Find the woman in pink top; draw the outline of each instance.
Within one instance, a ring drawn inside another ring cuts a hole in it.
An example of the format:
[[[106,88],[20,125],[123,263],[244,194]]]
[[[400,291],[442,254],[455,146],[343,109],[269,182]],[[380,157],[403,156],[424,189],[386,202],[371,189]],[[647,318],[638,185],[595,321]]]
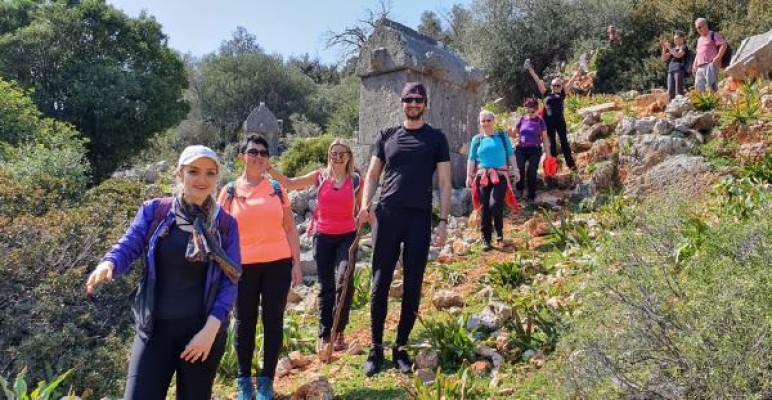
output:
[[[289,190],[298,190],[313,186],[318,187],[318,199],[310,229],[314,235],[314,256],[317,266],[319,281],[321,289],[319,295],[319,340],[317,344],[317,352],[321,355],[328,342],[332,327],[335,304],[342,304],[341,319],[335,337],[334,349],[338,352],[347,348],[343,332],[348,322],[351,302],[354,290],[350,279],[346,298],[341,301],[342,284],[348,261],[348,251],[356,236],[356,226],[355,216],[358,212],[361,200],[361,178],[354,169],[351,148],[344,139],[335,139],[328,149],[328,163],[327,167],[293,179],[288,178],[269,166],[268,173]]]

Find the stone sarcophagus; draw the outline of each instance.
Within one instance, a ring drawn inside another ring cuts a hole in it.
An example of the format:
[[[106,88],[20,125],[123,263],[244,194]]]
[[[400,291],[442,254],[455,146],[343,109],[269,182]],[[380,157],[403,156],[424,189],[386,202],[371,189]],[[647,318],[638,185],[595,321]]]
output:
[[[355,148],[357,165],[364,170],[369,162],[372,145],[380,129],[400,125],[404,118],[400,102],[400,93],[405,82],[418,81],[425,84],[429,92],[429,103],[424,118],[432,126],[442,129],[448,139],[450,147],[454,187],[464,187],[466,151],[472,136],[478,132],[478,117],[482,103],[484,75],[482,70],[470,66],[461,56],[434,40],[398,23],[382,18],[360,52],[356,72],[361,79],[359,126]]]
[[[748,37],[743,40],[741,44],[734,53],[730,64],[725,71],[726,75],[742,80],[749,78],[754,78],[758,77],[767,78],[772,78],[772,30],[765,33]]]

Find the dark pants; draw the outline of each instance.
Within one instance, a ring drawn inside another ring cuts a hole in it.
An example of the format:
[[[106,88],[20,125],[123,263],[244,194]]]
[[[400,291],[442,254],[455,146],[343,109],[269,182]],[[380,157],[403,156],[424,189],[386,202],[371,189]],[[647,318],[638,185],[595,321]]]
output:
[[[284,314],[291,281],[292,260],[288,258],[266,263],[256,263],[243,266],[243,271],[238,287],[238,294],[236,302],[236,322],[235,349],[237,354],[239,377],[251,377],[251,366],[254,353],[256,328],[259,306],[262,311],[263,334],[263,368],[258,375],[273,379],[282,346]]]
[[[516,188],[521,192],[525,186],[525,182],[527,179],[528,191],[528,197],[530,200],[534,200],[536,196],[537,176],[537,172],[542,154],[542,149],[540,145],[536,147],[516,147],[515,151],[515,155],[518,167],[521,174],[521,178],[516,184]]]
[[[319,301],[319,337],[329,337],[332,327],[336,304],[341,304],[341,319],[337,328],[337,332],[343,332],[348,322],[351,303],[354,292],[353,279],[349,279],[346,300],[341,302],[341,297],[345,272],[348,264],[348,251],[356,237],[356,232],[341,234],[317,234],[315,238],[314,258],[316,262],[320,286]]]
[[[176,399],[181,400],[210,400],[212,392],[212,387],[218,366],[225,350],[225,335],[223,329],[218,333],[206,361],[189,363],[181,359],[180,356],[189,342],[204,326],[205,317],[192,317],[168,320],[155,320],[153,334],[147,341],[135,335],[131,356],[125,391],[123,398],[127,400],[165,400],[173,376],[176,371]]]
[[[668,72],[667,77],[667,84],[669,99],[671,100],[677,95],[685,95],[684,84],[684,71],[680,69],[678,71],[672,72]]]
[[[559,136],[561,150],[567,165],[572,170],[576,168],[572,155],[569,141],[568,140],[566,123],[564,118],[561,114],[559,117],[549,117],[545,119],[548,135],[550,142],[550,155],[556,158],[558,154],[557,149],[557,140],[556,136]]]
[[[499,180],[498,184],[493,184],[490,179],[487,186],[483,187],[479,183],[481,177],[478,175],[475,179],[475,186],[478,191],[478,195],[481,201],[481,229],[484,240],[490,243],[494,227],[498,237],[503,237],[503,218],[505,201],[504,201],[507,188],[506,176],[499,173]]]
[[[388,298],[395,267],[400,254],[400,245],[403,245],[403,296],[397,334],[396,345],[401,346],[407,344],[409,335],[415,323],[419,307],[423,277],[427,262],[431,235],[431,209],[416,209],[378,204],[375,213],[377,223],[373,232],[373,240],[374,248],[372,261],[371,322],[371,337],[373,346],[382,346],[384,325],[387,314]]]

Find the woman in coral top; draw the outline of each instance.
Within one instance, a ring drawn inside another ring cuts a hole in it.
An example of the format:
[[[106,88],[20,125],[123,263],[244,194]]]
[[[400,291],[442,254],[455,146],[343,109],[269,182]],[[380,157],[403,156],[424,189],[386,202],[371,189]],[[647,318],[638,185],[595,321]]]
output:
[[[353,292],[353,281],[349,279],[349,285],[346,298],[341,302],[342,283],[348,262],[348,251],[355,238],[357,226],[355,220],[361,201],[361,179],[354,169],[351,148],[344,139],[335,139],[328,149],[328,163],[327,167],[293,179],[288,178],[272,168],[267,169],[269,173],[289,190],[298,190],[313,186],[318,187],[318,200],[310,228],[315,240],[314,256],[317,266],[320,285],[319,302],[319,340],[317,344],[317,352],[321,355],[328,344],[332,327],[335,304],[342,304],[341,319],[335,336],[334,349],[339,352],[347,347],[343,333],[347,324]]]
[[[283,320],[290,283],[299,284],[302,279],[299,260],[299,245],[296,227],[286,192],[278,183],[265,178],[269,155],[268,143],[264,137],[257,135],[249,135],[239,148],[239,156],[244,166],[244,171],[237,180],[223,188],[217,201],[237,219],[243,271],[239,284],[236,305],[236,325],[235,348],[237,355],[239,373],[237,381],[238,389],[238,400],[265,400],[274,398],[273,381],[283,339]],[[257,377],[257,396],[255,397],[251,374],[252,361],[255,345],[255,336],[259,305],[262,312],[262,320],[264,329],[263,346],[263,367]]]

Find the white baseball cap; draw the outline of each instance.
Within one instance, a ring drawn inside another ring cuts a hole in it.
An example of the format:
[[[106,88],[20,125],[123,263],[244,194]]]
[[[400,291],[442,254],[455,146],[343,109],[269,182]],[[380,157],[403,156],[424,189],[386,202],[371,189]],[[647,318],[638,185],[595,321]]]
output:
[[[201,145],[193,145],[185,148],[180,155],[177,167],[179,168],[183,166],[188,165],[200,158],[208,158],[215,162],[218,172],[220,164],[219,159],[216,153],[211,149],[205,146]]]

